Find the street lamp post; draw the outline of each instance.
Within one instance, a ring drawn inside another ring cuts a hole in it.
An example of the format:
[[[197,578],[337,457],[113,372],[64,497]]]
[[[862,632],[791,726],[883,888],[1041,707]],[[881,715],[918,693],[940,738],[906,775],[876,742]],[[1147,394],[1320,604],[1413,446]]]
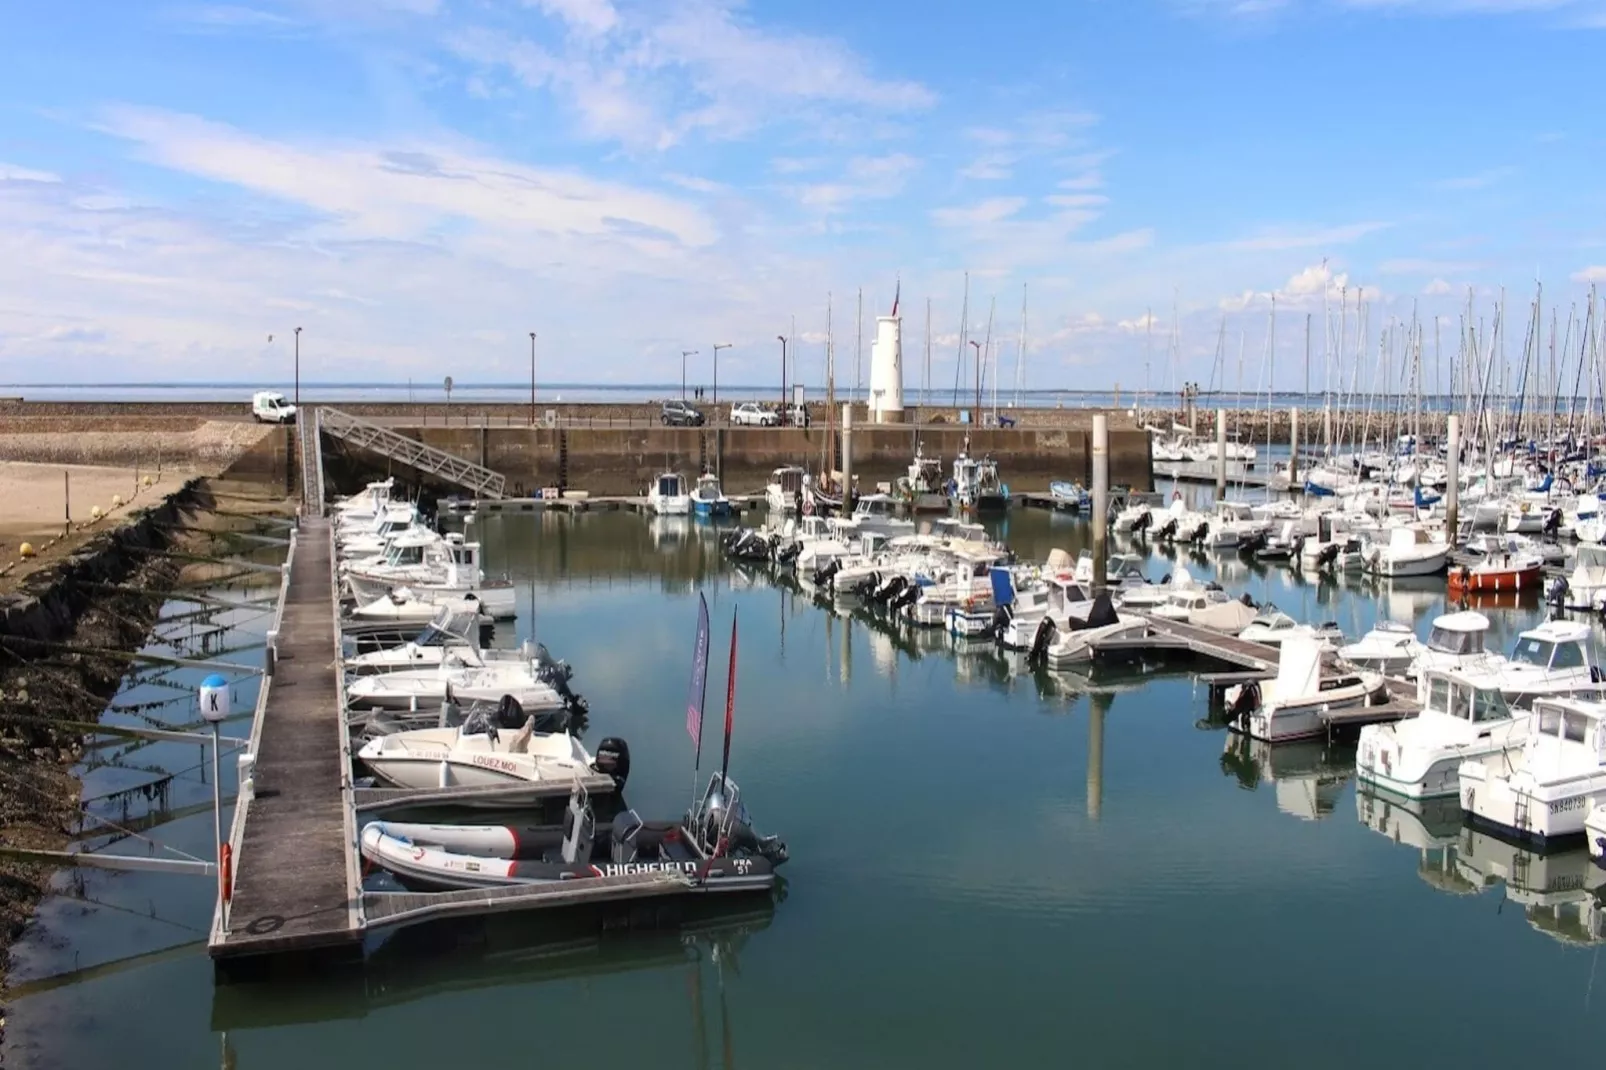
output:
[[[781,344],[781,405],[779,413],[780,420],[783,425],[786,421],[786,391],[787,383],[786,360],[787,338],[783,335],[777,335],[778,340]]]
[[[717,370],[718,354],[721,349],[733,347],[731,343],[717,343],[713,345],[713,374],[712,397],[712,403],[716,410],[718,405],[717,386]]]
[[[692,355],[698,355],[698,351],[682,351],[682,402],[686,401],[686,366],[687,358]]]
[[[530,406],[529,421],[532,427],[536,422],[536,341],[537,333],[532,331],[529,333],[530,345],[530,366],[531,370],[530,395]]]
[[[299,382],[299,339],[302,329],[298,325],[294,330],[295,341],[294,372],[294,401],[298,421],[300,417]]]

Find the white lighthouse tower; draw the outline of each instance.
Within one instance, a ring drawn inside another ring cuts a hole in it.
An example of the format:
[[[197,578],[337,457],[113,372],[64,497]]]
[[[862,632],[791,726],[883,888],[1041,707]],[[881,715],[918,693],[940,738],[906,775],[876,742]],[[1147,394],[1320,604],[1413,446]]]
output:
[[[901,338],[901,319],[898,315],[899,297],[895,295],[891,315],[877,317],[875,337],[872,344],[870,386],[868,409],[871,423],[897,423],[903,421],[903,368]]]

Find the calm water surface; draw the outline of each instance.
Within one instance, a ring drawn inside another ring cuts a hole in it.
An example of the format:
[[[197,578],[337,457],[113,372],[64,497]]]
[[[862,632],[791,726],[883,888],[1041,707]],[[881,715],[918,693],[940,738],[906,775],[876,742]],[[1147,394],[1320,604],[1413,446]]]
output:
[[[741,659],[732,765],[761,829],[789,840],[784,902],[681,933],[598,935],[546,922],[508,921],[475,938],[416,929],[390,938],[361,975],[215,987],[203,946],[211,884],[192,878],[94,872],[63,885],[18,953],[20,991],[11,1002],[7,1059],[50,1067],[421,1067],[552,1063],[679,1067],[970,1067],[1015,1061],[1131,1067],[1596,1065],[1606,1037],[1606,978],[1588,922],[1595,889],[1606,882],[1580,849],[1543,859],[1461,831],[1457,813],[1415,813],[1355,794],[1352,746],[1246,747],[1204,722],[1204,696],[1185,675],[1036,675],[988,649],[958,653],[938,634],[898,633],[826,610],[758,573],[731,570],[706,526],[602,513],[573,518],[491,517],[478,524],[490,561],[520,582],[519,636],[533,632],[570,661],[592,708],[588,736],[625,735],[636,759],[628,797],[644,814],[675,815],[692,787],[684,703],[698,591],[708,595],[717,640],[740,613]],[[1308,620],[1336,620],[1353,636],[1381,615],[1413,621],[1422,632],[1444,605],[1442,586],[1316,585],[1231,562],[1221,579]],[[1000,528],[1024,558],[1082,546],[1086,529],[1071,519],[1022,510]],[[88,796],[139,781],[125,765],[195,766],[197,749],[164,744],[90,775]],[[149,833],[199,855],[210,851],[212,815],[204,809]],[[1537,605],[1490,610],[1501,646],[1539,616]],[[205,800],[210,789],[192,772],[175,781],[173,807]],[[723,694],[722,657],[715,657],[709,695]],[[1156,557],[1155,579],[1176,566]]]

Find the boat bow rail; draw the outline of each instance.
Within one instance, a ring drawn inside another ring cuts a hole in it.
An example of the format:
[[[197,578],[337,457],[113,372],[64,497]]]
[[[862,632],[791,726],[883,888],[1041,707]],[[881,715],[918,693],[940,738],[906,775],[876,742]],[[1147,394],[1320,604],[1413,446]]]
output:
[[[505,497],[505,476],[397,432],[334,408],[318,407],[317,426],[322,432],[444,480],[465,487],[479,499],[501,499]]]

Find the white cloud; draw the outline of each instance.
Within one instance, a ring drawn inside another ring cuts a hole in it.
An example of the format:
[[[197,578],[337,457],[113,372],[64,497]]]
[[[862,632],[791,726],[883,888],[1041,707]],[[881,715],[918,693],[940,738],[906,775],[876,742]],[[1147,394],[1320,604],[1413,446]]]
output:
[[[21,167],[0,161],[0,183],[9,182],[20,182],[55,184],[62,182],[60,176],[51,172]]]
[[[453,147],[426,144],[389,147],[365,144],[301,146],[269,141],[198,117],[120,106],[107,111],[106,131],[139,144],[143,156],[152,163],[279,198],[325,214],[345,237],[423,240],[441,223],[464,221],[494,229],[503,228],[703,247],[717,236],[712,222],[696,208],[663,195],[574,173],[520,165]]]
[[[1453,191],[1476,190],[1487,188],[1515,175],[1517,170],[1509,165],[1484,170],[1471,174],[1444,179],[1432,183],[1432,188],[1441,191]]]
[[[478,66],[482,79],[490,70],[505,70],[527,88],[554,93],[574,111],[586,136],[620,142],[635,149],[664,149],[699,131],[714,138],[738,137],[769,123],[810,122],[822,128],[838,125],[844,112],[899,113],[928,108],[936,96],[917,81],[876,78],[859,56],[832,39],[756,26],[733,0],[671,0],[619,9],[604,0],[534,0],[535,5],[572,29],[570,37],[557,52],[503,30],[483,26],[456,32],[446,42],[456,56]]]
[[[1005,153],[988,153],[977,157],[967,166],[959,172],[962,177],[975,180],[1004,180],[1012,177],[1016,157]]]
[[[1149,332],[1161,326],[1160,320],[1150,311],[1137,318],[1120,320],[1117,325],[1118,330],[1128,333],[1144,333]]]
[[[1585,267],[1571,276],[1573,281],[1585,283],[1601,283],[1606,282],[1606,265],[1594,265]]]
[[[891,197],[905,189],[908,176],[920,167],[920,161],[906,154],[894,153],[878,156],[861,156],[852,158],[846,166],[846,180],[806,185],[797,190],[798,200],[806,207],[830,212],[840,210],[855,201]]]
[[[1251,236],[1227,242],[1225,246],[1230,249],[1249,251],[1281,251],[1349,244],[1389,227],[1390,223],[1373,221],[1356,223],[1332,227],[1305,228],[1301,227],[1264,227]]]
[[[1454,290],[1451,284],[1442,278],[1435,278],[1423,288],[1422,293],[1426,296],[1442,296],[1451,294]]]
[[[1016,196],[989,198],[973,205],[958,207],[945,207],[932,210],[931,216],[938,225],[948,227],[963,227],[984,226],[1005,220],[1019,212],[1027,203],[1027,198]]]

